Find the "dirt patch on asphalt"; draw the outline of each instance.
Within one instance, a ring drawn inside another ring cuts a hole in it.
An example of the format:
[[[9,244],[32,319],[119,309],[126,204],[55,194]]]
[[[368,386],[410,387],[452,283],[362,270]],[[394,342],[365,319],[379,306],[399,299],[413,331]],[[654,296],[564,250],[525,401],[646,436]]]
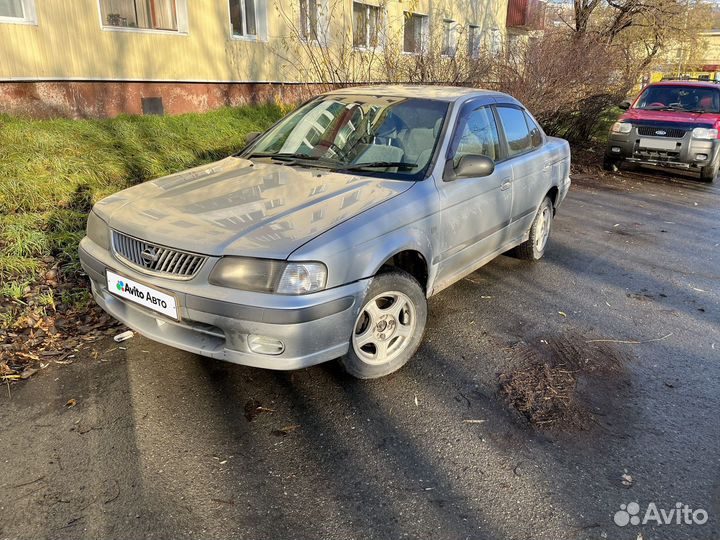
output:
[[[532,340],[533,345],[523,342],[512,347],[512,352],[521,366],[513,371],[501,374],[499,392],[509,407],[518,413],[536,428],[563,431],[589,430],[596,422],[585,392],[603,385],[587,384],[618,377],[624,372],[624,367],[633,356],[618,344],[596,338],[583,336],[577,333]]]

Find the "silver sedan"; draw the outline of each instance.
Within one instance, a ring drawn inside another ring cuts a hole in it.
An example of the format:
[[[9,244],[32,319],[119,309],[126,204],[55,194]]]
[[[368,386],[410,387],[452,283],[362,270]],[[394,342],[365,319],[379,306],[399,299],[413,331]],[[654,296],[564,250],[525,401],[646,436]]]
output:
[[[532,116],[516,99],[501,93],[462,88],[384,86],[342,89],[316,97],[252,140],[243,151],[226,159],[129,188],[96,203],[88,219],[87,235],[80,243],[80,257],[98,304],[121,322],[156,341],[209,357],[262,368],[295,369],[338,358],[348,372],[360,378],[380,377],[401,368],[413,355],[421,342],[427,316],[427,299],[506,251],[535,262],[545,253],[554,215],[569,189],[570,151],[566,141],[547,136]]]

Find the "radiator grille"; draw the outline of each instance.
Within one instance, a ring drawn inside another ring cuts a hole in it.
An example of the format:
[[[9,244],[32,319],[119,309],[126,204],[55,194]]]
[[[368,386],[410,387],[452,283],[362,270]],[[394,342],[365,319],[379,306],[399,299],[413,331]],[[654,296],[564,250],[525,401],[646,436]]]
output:
[[[197,273],[205,261],[207,257],[161,246],[134,238],[113,230],[113,250],[117,256],[141,271],[158,274],[171,278],[182,279],[190,279]]]
[[[650,127],[652,126],[639,126],[637,129],[639,135],[646,136],[659,136],[671,138],[683,138],[687,130],[676,128]]]

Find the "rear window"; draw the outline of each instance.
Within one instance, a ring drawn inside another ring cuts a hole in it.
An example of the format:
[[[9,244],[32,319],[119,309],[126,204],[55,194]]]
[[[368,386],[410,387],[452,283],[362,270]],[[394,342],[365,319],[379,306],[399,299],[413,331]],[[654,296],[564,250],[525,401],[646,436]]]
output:
[[[720,91],[714,88],[674,85],[659,85],[646,88],[640,96],[634,108],[646,110],[671,110],[691,112],[701,112],[716,113],[720,112]]]

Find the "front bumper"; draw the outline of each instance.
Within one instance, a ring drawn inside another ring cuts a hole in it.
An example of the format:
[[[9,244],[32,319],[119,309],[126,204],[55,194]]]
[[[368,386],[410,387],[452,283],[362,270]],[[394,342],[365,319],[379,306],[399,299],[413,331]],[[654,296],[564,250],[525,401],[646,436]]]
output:
[[[665,131],[671,134],[673,129],[670,124],[665,128],[661,126],[646,126],[633,124],[632,130],[628,134],[623,134],[610,132],[605,154],[606,158],[644,164],[674,167],[687,169],[692,168],[697,169],[710,165],[716,156],[720,145],[720,141],[714,140],[692,139],[690,130],[685,131],[681,137],[672,137],[643,134],[639,133],[640,128],[652,127],[652,131]]]
[[[352,328],[370,282],[368,279],[305,296],[286,296],[237,291],[209,285],[206,278],[211,264],[191,280],[181,281],[142,274],[118,261],[110,252],[85,237],[79,247],[80,261],[91,282],[93,297],[104,310],[130,328],[151,339],[183,350],[213,358],[250,366],[281,370],[298,369],[337,358],[347,352]],[[177,299],[180,318],[176,321],[113,295],[108,291],[105,273],[106,269],[174,295]],[[266,336],[283,341],[284,351],[278,355],[260,354],[251,351],[247,341],[250,335]]]

